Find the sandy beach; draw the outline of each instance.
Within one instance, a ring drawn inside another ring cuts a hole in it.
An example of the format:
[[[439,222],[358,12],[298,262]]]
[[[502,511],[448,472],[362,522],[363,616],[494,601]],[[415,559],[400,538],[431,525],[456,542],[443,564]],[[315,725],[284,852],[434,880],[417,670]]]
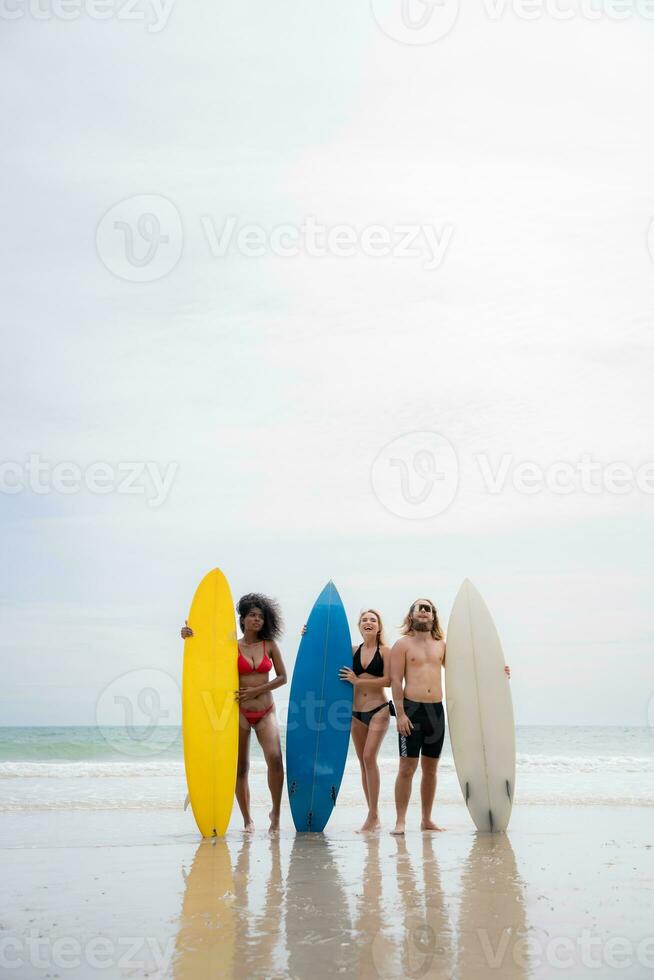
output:
[[[235,815],[225,840],[200,843],[189,812],[80,811],[3,813],[0,818],[2,846],[2,974],[19,978],[44,977],[221,977],[302,978],[315,976],[505,978],[646,976],[654,974],[654,838],[650,808],[532,806],[516,807],[508,835],[476,835],[463,805],[443,805],[437,815],[447,831],[436,836],[419,833],[417,809],[413,806],[405,839],[391,837],[392,809],[384,807],[382,833],[363,838],[353,830],[364,815],[357,808],[337,809],[325,835],[295,835],[286,810],[280,835],[268,836],[264,809],[255,809],[256,834],[244,836]]]

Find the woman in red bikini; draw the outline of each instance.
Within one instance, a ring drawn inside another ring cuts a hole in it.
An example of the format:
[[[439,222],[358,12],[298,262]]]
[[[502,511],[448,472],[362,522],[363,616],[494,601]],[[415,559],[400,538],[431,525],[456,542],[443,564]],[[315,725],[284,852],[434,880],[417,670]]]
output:
[[[240,714],[236,796],[243,818],[246,832],[255,831],[250,811],[250,797],[248,780],[250,745],[250,732],[254,729],[266,761],[268,772],[268,784],[272,799],[272,808],[270,812],[270,831],[278,831],[284,775],[279,729],[271,692],[287,682],[286,670],[276,640],[282,631],[282,618],[277,602],[261,594],[251,593],[240,598],[236,608],[243,637],[238,641],[239,690],[235,692]],[[193,636],[192,630],[186,625],[181,632],[182,638]],[[269,681],[269,673],[274,666],[276,677]]]

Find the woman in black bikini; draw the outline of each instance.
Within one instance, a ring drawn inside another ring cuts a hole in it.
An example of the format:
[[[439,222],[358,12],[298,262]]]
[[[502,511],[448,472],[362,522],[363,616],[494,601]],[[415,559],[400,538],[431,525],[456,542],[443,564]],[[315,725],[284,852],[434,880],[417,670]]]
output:
[[[353,684],[354,692],[351,733],[361,768],[362,783],[368,807],[368,815],[360,832],[369,832],[380,828],[378,809],[380,778],[377,758],[380,747],[389,725],[390,716],[395,714],[392,702],[387,700],[384,689],[390,686],[390,649],[385,643],[381,614],[371,608],[361,613],[358,624],[363,640],[359,647],[352,646],[353,658],[352,668],[342,667],[339,673],[340,678]]]

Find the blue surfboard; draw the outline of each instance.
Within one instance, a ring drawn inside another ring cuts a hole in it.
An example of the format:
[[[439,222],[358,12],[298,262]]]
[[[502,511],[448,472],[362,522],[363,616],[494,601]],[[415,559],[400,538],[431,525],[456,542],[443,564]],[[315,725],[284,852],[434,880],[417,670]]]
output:
[[[340,680],[339,668],[351,665],[352,653],[350,633],[344,608],[336,587],[330,580],[318,597],[308,619],[306,632],[301,641],[293,673],[290,695],[286,740],[286,760],[287,784],[292,817],[297,830],[319,832],[324,829],[335,805],[346,761],[350,733],[353,689],[350,683]]]

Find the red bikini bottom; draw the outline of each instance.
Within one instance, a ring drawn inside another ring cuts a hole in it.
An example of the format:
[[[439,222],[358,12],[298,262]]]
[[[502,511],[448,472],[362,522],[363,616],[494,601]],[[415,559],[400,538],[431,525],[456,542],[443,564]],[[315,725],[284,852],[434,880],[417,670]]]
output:
[[[274,705],[272,704],[262,711],[253,711],[240,707],[239,709],[251,726],[254,725],[258,722],[270,712]]]

